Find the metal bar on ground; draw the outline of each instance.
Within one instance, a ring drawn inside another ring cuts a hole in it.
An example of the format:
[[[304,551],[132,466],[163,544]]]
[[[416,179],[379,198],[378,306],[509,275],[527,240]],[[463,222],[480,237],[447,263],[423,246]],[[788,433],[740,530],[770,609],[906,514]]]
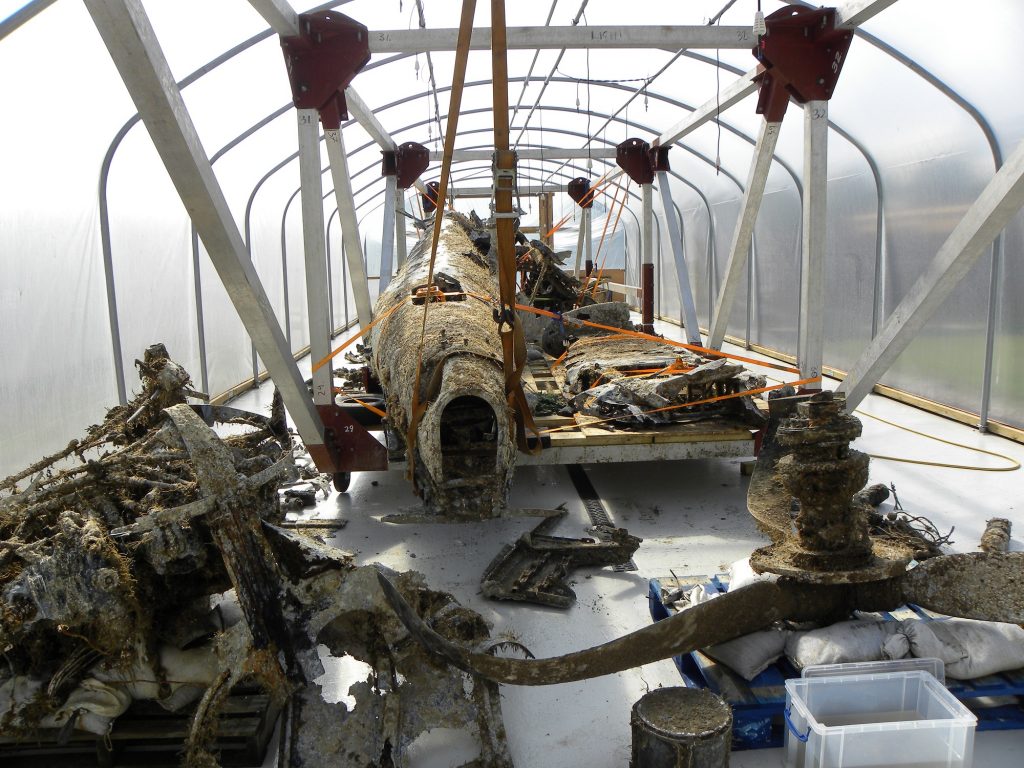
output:
[[[507,31],[508,49],[532,49],[659,48],[674,51],[682,49],[748,49],[757,43],[751,26],[685,26],[681,25],[649,26],[569,26],[509,27]],[[419,53],[455,50],[458,34],[457,28],[417,29],[371,30],[369,34],[369,46],[371,54],[386,53]],[[469,50],[490,50],[492,33],[490,28],[474,28]]]
[[[360,327],[365,328],[372,320],[372,306],[357,219],[344,143],[343,133],[341,129],[324,130],[324,138],[330,165],[335,194],[339,211],[339,221],[341,225],[344,248],[357,316]]]
[[[846,393],[848,410],[856,408],[971,268],[987,247],[1024,205],[1024,142],[1022,142],[991,180],[941,247],[935,257],[891,314],[878,334],[866,347],[838,389]]]
[[[808,101],[804,106],[804,159],[803,182],[804,187],[801,265],[798,365],[805,377],[815,377],[821,375],[824,338],[824,279],[827,241],[827,173],[828,101]],[[820,381],[806,385],[806,389],[821,389]]]
[[[731,245],[724,278],[716,301],[708,335],[708,348],[720,349],[724,340],[732,307],[748,257],[753,232],[782,123],[762,121],[761,127],[750,168],[748,179]]]
[[[310,353],[313,360],[321,360],[330,353],[330,330],[328,316],[326,249],[324,235],[323,197],[320,151],[319,113],[317,109],[296,109],[297,118],[304,254],[305,282]],[[333,403],[331,366],[324,366],[313,373],[313,400],[318,406]]]
[[[702,344],[694,298],[678,220],[675,213],[667,171],[657,171],[657,177],[670,243],[672,249],[681,305],[682,319],[688,343],[698,345]]]
[[[85,0],[85,4],[130,94],[171,179],[202,240],[234,306],[282,395],[296,427],[307,446],[324,444],[323,426],[288,348],[268,298],[249,257],[239,231],[148,18],[139,0]]]

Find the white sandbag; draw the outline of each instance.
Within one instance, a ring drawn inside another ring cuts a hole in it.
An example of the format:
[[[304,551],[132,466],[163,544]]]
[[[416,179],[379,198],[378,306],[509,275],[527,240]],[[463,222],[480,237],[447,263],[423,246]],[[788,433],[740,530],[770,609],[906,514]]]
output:
[[[112,722],[127,709],[131,702],[131,696],[118,686],[106,684],[92,677],[82,680],[60,709],[31,724],[43,728],[60,729],[72,715],[76,717],[75,728],[102,736],[109,733]],[[41,681],[24,676],[16,676],[0,682],[0,718],[12,726],[24,728],[27,724],[15,713],[37,701],[42,687]]]
[[[703,654],[728,667],[749,682],[783,655],[789,631],[781,628],[773,628],[756,632],[702,649]]]
[[[899,629],[899,622],[887,622],[879,620],[860,620],[841,622],[824,628],[803,632],[792,632],[787,639],[785,650],[786,655],[798,670],[807,666],[881,660],[894,657],[885,655],[884,644]]]
[[[970,679],[1024,667],[1024,629],[1014,624],[978,621],[969,619],[951,618],[933,621],[911,620],[904,622],[912,654],[918,657],[933,657],[942,659],[945,665],[947,677],[955,679]]]
[[[749,584],[761,581],[774,581],[778,579],[778,575],[770,573],[757,574],[750,565],[750,560],[749,556],[732,563],[729,569],[729,591],[733,591],[741,588]]]

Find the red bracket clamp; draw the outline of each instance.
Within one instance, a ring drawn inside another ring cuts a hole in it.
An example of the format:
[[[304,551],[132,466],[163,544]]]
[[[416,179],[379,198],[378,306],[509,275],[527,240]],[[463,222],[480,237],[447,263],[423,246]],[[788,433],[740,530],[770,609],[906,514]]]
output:
[[[397,175],[397,186],[401,189],[409,189],[429,165],[429,150],[422,145],[415,142],[407,142],[398,146],[395,151],[383,151],[382,176]]]
[[[326,473],[361,471],[380,471],[388,469],[388,453],[386,447],[379,441],[362,425],[336,405],[316,405],[325,428],[325,444],[308,446],[310,454],[319,470]]]
[[[571,180],[567,186],[567,194],[582,208],[586,209],[593,207],[593,196],[589,194],[591,188],[589,179],[585,177],[579,177]]]
[[[280,38],[292,91],[294,106],[300,109],[318,108],[324,129],[338,129],[342,119],[348,119],[344,90],[370,59],[367,27],[345,15],[332,11],[299,14],[300,35]]]
[[[616,162],[632,180],[639,184],[648,184],[653,183],[656,172],[670,170],[668,156],[669,146],[652,146],[642,139],[630,138],[616,146]]]
[[[832,8],[809,9],[786,6],[766,17],[767,34],[761,37],[753,52],[764,69],[758,76],[760,87],[756,112],[763,115],[768,122],[781,122],[785,113],[791,96],[799,105],[816,100],[829,100],[832,96],[853,37],[853,30],[835,27],[836,10]]]

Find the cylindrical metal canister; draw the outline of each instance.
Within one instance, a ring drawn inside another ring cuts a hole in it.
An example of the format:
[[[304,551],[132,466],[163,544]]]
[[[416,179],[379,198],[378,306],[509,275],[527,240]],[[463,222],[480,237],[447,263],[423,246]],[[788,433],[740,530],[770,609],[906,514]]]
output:
[[[726,768],[729,763],[733,721],[731,707],[711,691],[682,687],[659,688],[646,694],[634,705],[631,716],[632,746],[631,768]]]

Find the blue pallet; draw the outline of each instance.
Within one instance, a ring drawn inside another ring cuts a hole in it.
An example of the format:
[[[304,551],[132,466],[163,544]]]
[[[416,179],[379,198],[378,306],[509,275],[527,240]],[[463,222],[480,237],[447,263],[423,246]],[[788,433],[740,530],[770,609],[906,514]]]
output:
[[[785,656],[749,682],[698,651],[673,658],[685,686],[710,689],[721,696],[732,706],[734,716],[733,751],[784,746],[785,680],[801,676]],[[946,687],[978,717],[977,731],[1024,729],[1024,668],[972,680],[947,680]],[[662,603],[662,587],[659,579],[650,579],[648,597],[651,616],[656,621],[668,618],[675,611]],[[879,616],[886,620],[914,618],[933,620],[932,613],[910,604],[895,611],[860,616]],[[728,580],[723,573],[708,579],[704,577],[681,580],[683,588],[702,585],[708,590],[727,592]],[[982,697],[1014,697],[1014,702],[999,706],[980,706]]]

